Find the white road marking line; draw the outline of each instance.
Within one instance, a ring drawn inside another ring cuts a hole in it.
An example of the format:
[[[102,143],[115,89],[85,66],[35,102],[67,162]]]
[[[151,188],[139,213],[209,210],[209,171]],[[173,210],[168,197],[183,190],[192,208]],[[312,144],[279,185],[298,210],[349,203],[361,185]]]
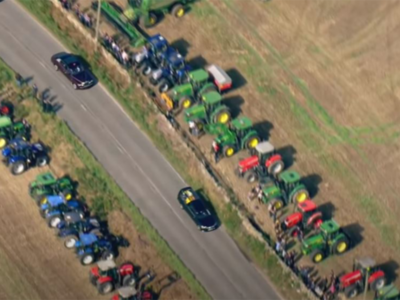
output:
[[[82,109],[87,112],[87,109],[85,105],[81,104]]]

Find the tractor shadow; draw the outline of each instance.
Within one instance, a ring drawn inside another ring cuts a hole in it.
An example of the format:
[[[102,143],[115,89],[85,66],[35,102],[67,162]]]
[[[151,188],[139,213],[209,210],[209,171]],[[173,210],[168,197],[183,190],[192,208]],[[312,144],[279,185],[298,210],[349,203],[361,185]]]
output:
[[[342,230],[349,236],[352,250],[354,248],[362,242],[363,240],[362,231],[363,233],[364,229],[359,223],[353,223],[342,227]]]
[[[203,199],[205,200],[207,208],[209,209],[211,213],[215,218],[217,222],[218,225],[217,226],[215,229],[215,230],[219,228],[221,226],[221,222],[215,209],[211,201],[207,198],[205,193],[203,189],[198,189],[196,192],[200,194]]]
[[[239,89],[246,85],[247,83],[247,81],[237,69],[233,68],[226,71],[227,75],[232,79],[232,86],[231,90],[234,90]]]
[[[191,45],[187,40],[183,38],[179,38],[171,43],[170,46],[178,51],[182,56],[186,57],[189,52]]]
[[[272,123],[268,121],[265,120],[257,123],[253,126],[254,128],[259,134],[262,140],[265,141],[269,140],[271,131],[274,127]]]
[[[393,260],[390,260],[382,264],[378,265],[378,268],[382,270],[385,274],[388,281],[387,283],[394,282],[397,277],[397,271],[399,268],[399,263]]]
[[[316,174],[310,174],[312,175],[308,175],[302,178],[301,181],[306,187],[309,192],[310,198],[314,198],[318,193],[319,189],[319,186],[322,182],[322,178],[320,175]]]
[[[177,272],[173,272],[163,277],[157,281],[157,285],[162,287],[158,290],[157,295],[158,296],[157,298],[159,299],[161,295],[164,291],[172,286],[181,280],[181,278]]]
[[[278,149],[277,151],[282,157],[283,161],[285,165],[285,169],[287,169],[294,165],[295,160],[296,162],[295,155],[296,153],[297,155],[297,151],[292,145],[288,145]]]
[[[194,70],[202,68],[205,68],[208,64],[207,60],[202,56],[200,55],[189,60],[188,63]]]
[[[333,218],[336,210],[336,207],[331,203],[333,202],[327,202],[318,206],[318,210],[322,213],[323,217],[324,220],[328,220]]]
[[[223,99],[223,103],[229,107],[231,114],[232,119],[233,119],[239,116],[241,113],[242,112],[241,107],[244,103],[245,102],[242,96],[236,95],[235,96],[231,96]]]

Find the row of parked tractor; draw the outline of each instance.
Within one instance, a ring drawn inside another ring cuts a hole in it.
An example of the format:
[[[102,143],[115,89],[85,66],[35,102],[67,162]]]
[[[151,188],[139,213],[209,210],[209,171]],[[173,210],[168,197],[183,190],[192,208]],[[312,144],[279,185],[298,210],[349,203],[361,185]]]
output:
[[[150,300],[154,298],[153,292],[146,286],[155,276],[151,273],[139,274],[140,267],[128,262],[119,266],[115,265],[114,259],[118,254],[118,247],[128,247],[129,243],[123,238],[110,233],[105,222],[96,217],[92,216],[87,205],[81,201],[76,189],[77,184],[67,176],[60,178],[55,177],[51,172],[40,173],[29,186],[29,194],[38,206],[40,215],[51,228],[57,231],[56,235],[63,243],[66,249],[74,250],[82,265],[86,266],[95,263],[98,265],[90,270],[90,282],[95,285],[101,294],[110,293],[118,288],[118,293],[113,296],[112,300]],[[13,105],[2,103],[0,107],[0,146],[4,164],[8,166],[13,175],[19,175],[30,168],[43,167],[50,162],[50,156],[46,146],[41,142],[31,142],[31,127],[26,120],[14,120],[13,113]]]
[[[250,156],[240,161],[234,171],[241,178],[252,184],[258,181],[258,196],[260,201],[268,206],[270,211],[283,211],[284,207],[290,205],[295,206],[295,212],[283,215],[279,226],[288,236],[295,237],[301,232],[307,236],[301,240],[301,250],[304,255],[309,255],[313,263],[318,263],[331,255],[342,255],[352,247],[351,239],[334,219],[326,219],[315,203],[311,200],[307,187],[303,184],[300,174],[292,170],[285,170],[285,164],[282,156],[269,141],[264,140],[261,135],[253,126],[252,120],[244,116],[232,118],[230,108],[224,104],[224,96],[234,85],[232,80],[222,68],[214,64],[202,68],[194,69],[176,49],[162,35],[158,34],[146,38],[136,29],[134,20],[143,17],[145,25],[154,25],[156,14],[148,9],[158,1],[144,1],[148,4],[146,10],[133,0],[128,14],[118,9],[110,3],[102,1],[101,12],[129,38],[136,49],[129,53],[129,58],[122,60],[121,49],[110,36],[105,35],[102,41],[103,46],[126,68],[133,70],[144,87],[152,91],[159,106],[168,116],[182,114],[191,134],[198,137],[204,134],[212,135],[215,148],[219,155],[227,158],[242,150],[250,151]],[[386,286],[386,277],[384,272],[375,266],[372,259],[360,259],[351,272],[340,278],[340,289],[350,299],[368,287],[377,292],[376,299],[394,299],[399,297],[399,291],[392,285]],[[163,9],[179,17],[184,5],[178,1],[163,1],[170,3]],[[97,0],[92,7],[97,8]],[[144,45],[140,50],[136,47]]]

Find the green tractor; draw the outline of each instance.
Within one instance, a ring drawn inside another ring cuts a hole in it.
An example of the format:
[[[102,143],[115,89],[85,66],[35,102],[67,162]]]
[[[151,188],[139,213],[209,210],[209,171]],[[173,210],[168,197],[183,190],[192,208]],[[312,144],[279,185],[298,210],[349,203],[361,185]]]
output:
[[[400,293],[398,289],[392,284],[390,284],[376,291],[376,296],[375,294],[374,300],[400,300]]]
[[[221,124],[227,124],[231,120],[231,116],[229,108],[225,105],[221,103],[223,99],[221,95],[217,91],[214,91],[203,94],[201,98],[202,103],[191,107],[185,110],[184,114],[184,118],[185,122],[189,123],[193,122],[197,127],[200,131],[205,130],[211,133]]]
[[[36,179],[29,185],[29,193],[32,198],[40,205],[43,200],[46,196],[53,195],[61,195],[68,201],[72,199],[75,195],[75,191],[74,184],[71,179],[67,177],[57,178],[50,172],[47,172],[37,175]]]
[[[1,116],[0,119],[0,149],[1,149],[8,145],[8,141],[13,139],[17,137],[21,137],[25,140],[29,140],[30,138],[30,128],[29,124],[28,124],[23,121],[18,121],[13,123],[10,117],[6,116]]]
[[[224,157],[230,157],[240,150],[245,149],[252,150],[260,143],[261,139],[258,133],[253,127],[252,121],[248,118],[243,116],[233,120],[230,124],[226,126],[222,133],[215,138],[215,142],[221,147]]]
[[[350,238],[346,235],[338,224],[334,220],[330,220],[322,223],[319,229],[319,233],[315,234],[308,238],[303,240],[301,246],[303,255],[309,255],[314,263],[318,263],[328,256],[333,254],[340,255],[346,252],[350,247]]]
[[[263,193],[262,201],[274,207],[278,210],[290,203],[298,204],[303,202],[309,199],[309,193],[306,188],[304,184],[301,183],[301,178],[300,174],[295,171],[287,170],[280,173],[276,178],[268,177],[263,179],[263,182],[259,181],[262,187]]]

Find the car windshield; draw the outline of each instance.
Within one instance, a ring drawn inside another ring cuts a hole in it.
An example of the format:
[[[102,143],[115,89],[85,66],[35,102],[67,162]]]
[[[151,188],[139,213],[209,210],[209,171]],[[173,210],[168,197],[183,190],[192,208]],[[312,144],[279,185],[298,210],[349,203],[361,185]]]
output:
[[[83,71],[84,69],[81,63],[80,63],[76,61],[68,64],[68,68],[71,72],[72,76],[73,75],[77,74]]]
[[[210,214],[209,212],[201,201],[193,201],[190,205],[195,215],[197,215],[199,217],[203,216],[203,217],[211,215]]]

